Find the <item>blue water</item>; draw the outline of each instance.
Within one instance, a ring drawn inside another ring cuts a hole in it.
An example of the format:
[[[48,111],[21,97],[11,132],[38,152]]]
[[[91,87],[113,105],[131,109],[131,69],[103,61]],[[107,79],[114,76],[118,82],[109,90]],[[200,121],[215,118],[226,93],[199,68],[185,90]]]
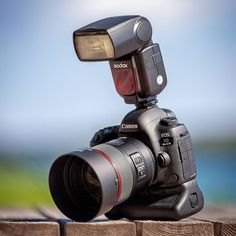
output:
[[[206,201],[211,202],[217,202],[232,203],[232,202],[236,203],[236,151],[212,150],[205,150],[203,151],[199,150],[195,150],[195,156],[197,167],[197,178],[199,185],[203,192]]]

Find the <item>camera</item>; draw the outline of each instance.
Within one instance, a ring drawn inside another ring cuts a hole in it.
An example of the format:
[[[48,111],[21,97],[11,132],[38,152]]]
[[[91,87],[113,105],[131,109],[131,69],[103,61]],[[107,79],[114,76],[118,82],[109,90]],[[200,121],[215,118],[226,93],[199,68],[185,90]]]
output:
[[[104,214],[110,219],[124,218],[138,220],[178,220],[196,213],[203,208],[204,202],[202,193],[198,186],[196,179],[196,170],[193,149],[190,134],[184,125],[179,123],[173,111],[157,107],[157,95],[161,93],[167,84],[167,78],[159,45],[152,42],[152,28],[150,22],[144,17],[136,15],[105,18],[90,24],[75,31],[73,35],[74,48],[78,57],[81,61],[97,61],[108,60],[116,90],[127,104],[133,104],[137,107],[127,114],[119,125],[104,128],[96,132],[91,141],[89,148],[80,149],[61,156],[52,163],[49,175],[49,186],[52,197],[58,208],[68,217],[77,221],[88,221],[100,215]]]

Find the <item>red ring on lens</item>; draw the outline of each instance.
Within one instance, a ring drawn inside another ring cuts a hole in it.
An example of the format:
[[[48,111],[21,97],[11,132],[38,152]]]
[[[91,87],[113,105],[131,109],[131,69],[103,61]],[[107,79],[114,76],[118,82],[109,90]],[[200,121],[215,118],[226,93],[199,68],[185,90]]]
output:
[[[121,194],[122,188],[122,183],[120,174],[116,165],[115,165],[113,161],[107,154],[102,151],[97,149],[92,149],[97,152],[107,159],[110,162],[114,169],[116,173],[118,181],[118,191],[116,200],[116,204],[118,202]]]

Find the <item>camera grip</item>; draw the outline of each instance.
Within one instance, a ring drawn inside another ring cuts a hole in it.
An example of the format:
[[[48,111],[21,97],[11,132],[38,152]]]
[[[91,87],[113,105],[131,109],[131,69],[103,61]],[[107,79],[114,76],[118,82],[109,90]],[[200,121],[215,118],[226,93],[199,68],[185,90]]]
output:
[[[194,214],[200,211],[203,207],[204,201],[202,193],[197,184],[196,179],[194,179],[179,186],[172,188],[163,190],[159,189],[156,191],[153,189],[149,189],[130,199],[120,205],[116,206],[111,210],[105,214],[108,218],[113,219],[118,219],[124,217],[128,219],[139,220],[179,220]]]
[[[111,126],[103,128],[96,132],[90,142],[90,147],[92,147],[96,145],[104,143],[112,140],[118,138],[119,125],[115,125],[117,126]]]

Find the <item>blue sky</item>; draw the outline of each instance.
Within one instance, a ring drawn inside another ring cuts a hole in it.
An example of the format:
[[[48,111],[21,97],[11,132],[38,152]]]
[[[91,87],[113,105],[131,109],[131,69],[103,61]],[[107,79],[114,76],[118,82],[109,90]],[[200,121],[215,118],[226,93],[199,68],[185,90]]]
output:
[[[95,130],[108,125],[119,123],[124,115],[134,107],[126,105],[116,92],[113,84],[108,62],[90,63],[80,62],[75,55],[72,43],[72,32],[78,28],[101,18],[117,15],[134,14],[139,14],[148,18],[153,26],[153,41],[160,43],[168,78],[168,85],[159,97],[159,106],[171,109],[175,112],[180,121],[186,124],[195,141],[209,139],[235,138],[236,124],[236,95],[235,91],[236,59],[236,2],[232,0],[168,0],[164,1],[160,0],[139,1],[135,0],[118,1],[104,0],[73,0],[69,1],[61,0],[36,1],[24,0],[15,1],[11,0],[2,0],[0,4],[0,27],[1,31],[0,46],[0,150],[42,150],[55,149],[59,152],[80,146],[86,146]]]

